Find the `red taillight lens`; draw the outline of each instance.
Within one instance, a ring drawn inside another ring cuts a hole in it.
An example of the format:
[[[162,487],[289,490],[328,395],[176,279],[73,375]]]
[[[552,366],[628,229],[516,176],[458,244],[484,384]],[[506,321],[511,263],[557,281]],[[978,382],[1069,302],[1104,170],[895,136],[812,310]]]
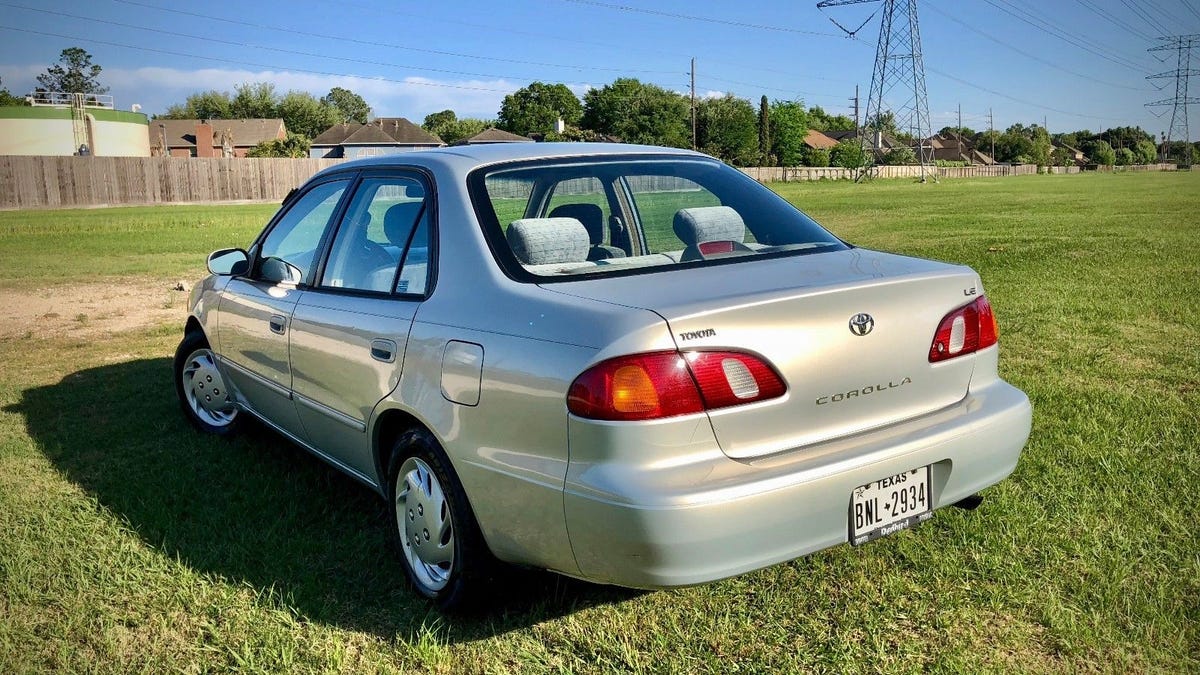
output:
[[[675,350],[617,357],[597,364],[576,378],[569,389],[567,401],[569,411],[577,416],[592,419],[623,421],[656,419],[699,412],[778,397],[786,390],[782,380],[768,364],[753,355],[737,352],[698,351],[681,354]]]
[[[929,352],[929,362],[938,362],[965,355],[996,344],[998,340],[998,329],[993,311],[985,296],[981,296],[971,303],[953,311],[944,317],[939,325]]]

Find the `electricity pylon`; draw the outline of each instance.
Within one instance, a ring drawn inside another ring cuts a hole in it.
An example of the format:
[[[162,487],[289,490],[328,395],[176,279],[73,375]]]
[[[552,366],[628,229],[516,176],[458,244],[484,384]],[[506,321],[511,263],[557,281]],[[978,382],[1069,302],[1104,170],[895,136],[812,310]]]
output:
[[[874,69],[861,142],[872,158],[882,149],[882,134],[886,117],[891,114],[897,131],[909,134],[916,140],[915,151],[920,164],[922,182],[934,175],[933,147],[929,142],[931,130],[917,12],[917,0],[823,0],[816,5],[820,9],[843,5],[883,1],[880,33],[877,43]],[[852,37],[864,26],[865,22],[852,32],[833,21]]]
[[[1188,81],[1190,76],[1200,76],[1200,70],[1190,68],[1191,50],[1200,45],[1200,34],[1178,36],[1160,37],[1162,44],[1147,50],[1151,52],[1166,51],[1175,51],[1177,55],[1177,69],[1149,76],[1146,79],[1175,78],[1175,97],[1145,104],[1149,106],[1173,105],[1171,124],[1166,137],[1166,147],[1169,154],[1172,140],[1183,140],[1185,145],[1180,168],[1190,168],[1192,153],[1188,123],[1188,104],[1200,104],[1200,98],[1188,96]]]

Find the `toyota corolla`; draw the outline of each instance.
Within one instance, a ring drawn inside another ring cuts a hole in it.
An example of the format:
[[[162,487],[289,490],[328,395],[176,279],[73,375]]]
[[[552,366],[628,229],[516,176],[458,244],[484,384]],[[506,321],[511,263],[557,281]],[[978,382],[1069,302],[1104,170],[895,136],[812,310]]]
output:
[[[979,276],[968,267],[867,250],[842,241],[784,200],[740,172],[700,153],[630,145],[529,143],[447,148],[348,162],[321,172],[295,191],[249,247],[216,251],[207,261],[211,275],[193,290],[186,330],[175,359],[176,387],[184,412],[198,429],[224,435],[250,415],[385,497],[400,563],[417,591],[447,609],[486,595],[490,570],[499,562],[545,569],[597,582],[649,589],[699,584],[758,569],[842,543],[858,545],[928,519],[940,506],[977,504],[978,492],[1011,474],[1031,428],[1028,397],[998,377],[998,323]]]

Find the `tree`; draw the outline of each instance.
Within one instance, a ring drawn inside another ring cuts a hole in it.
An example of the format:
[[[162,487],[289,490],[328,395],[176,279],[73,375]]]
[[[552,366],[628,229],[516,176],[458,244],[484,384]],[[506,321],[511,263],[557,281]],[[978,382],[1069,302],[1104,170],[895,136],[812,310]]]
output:
[[[266,117],[282,117],[288,130],[311,139],[333,126],[344,121],[343,112],[336,107],[318,99],[308,92],[289,91],[279,102],[275,109],[275,113],[261,116]]]
[[[1141,164],[1152,164],[1158,162],[1158,148],[1152,140],[1143,139],[1138,142],[1135,149],[1136,163]]]
[[[1116,163],[1116,153],[1108,142],[1101,140],[1091,142],[1088,154],[1093,162],[1097,164],[1110,166]]]
[[[337,109],[341,113],[338,122],[356,122],[362,124],[367,122],[371,114],[371,108],[361,96],[347,89],[340,87],[333,87],[326,96],[321,99],[322,103]]]
[[[36,78],[40,88],[49,92],[96,94],[105,94],[109,88],[101,86],[97,78],[102,70],[101,66],[92,63],[92,56],[85,50],[76,46],[62,50],[58,63],[48,68],[46,72]]]
[[[813,106],[808,110],[809,128],[815,129],[821,131],[850,131],[856,128],[854,120],[844,115],[830,115],[821,106]]]
[[[13,106],[23,106],[27,104],[23,97],[15,96],[2,86],[2,78],[0,78],[0,107]]]
[[[758,124],[759,140],[759,166],[768,166],[771,164],[770,159],[771,149],[770,138],[770,126],[769,103],[766,95],[762,95],[760,101]]]
[[[1115,150],[1115,164],[1121,166],[1128,166],[1136,163],[1135,155],[1134,151],[1127,147],[1123,147]]]
[[[678,147],[690,147],[689,103],[683,96],[655,85],[642,83],[635,78],[619,78],[612,83],[601,88],[589,90],[584,98],[584,110],[581,120],[582,128],[603,134],[618,137],[627,142]]]
[[[583,108],[578,98],[569,88],[562,84],[547,84],[540,82],[534,82],[505,97],[500,108],[497,121],[500,128],[520,135],[543,134],[554,131],[556,121],[562,119],[565,124],[578,125],[583,113]]]
[[[918,163],[916,155],[913,149],[906,146],[897,146],[885,153],[882,158],[882,163],[886,165],[914,165]]]
[[[164,114],[156,115],[156,118],[167,119],[229,119],[233,117],[231,112],[232,104],[230,95],[226,92],[212,90],[189,95],[183,104],[174,104],[168,107]]]
[[[231,119],[248,118],[269,118],[276,117],[279,98],[275,91],[274,84],[261,82],[259,83],[244,83],[235,87],[235,92],[230,104],[229,115]]]
[[[267,157],[300,158],[308,157],[311,146],[310,138],[302,135],[289,132],[285,139],[274,139],[262,142],[247,151],[247,157],[263,158]]]
[[[812,149],[806,154],[804,164],[810,167],[828,167],[831,163],[831,155],[829,150],[820,148]]]
[[[710,98],[700,101],[697,107],[697,145],[703,151],[734,165],[743,166],[753,165],[758,154],[758,137],[755,111],[750,101],[728,94],[720,98]]]
[[[448,109],[425,116],[422,128],[440,138],[447,144],[452,144],[460,140],[476,135],[484,130],[496,126],[493,121],[470,118],[458,119],[453,111]]]
[[[858,169],[868,165],[868,158],[857,139],[843,139],[831,152],[831,163],[835,166],[851,169]]]
[[[426,131],[442,137],[442,131],[450,125],[457,121],[457,117],[454,111],[449,109],[438,112],[429,114],[423,120],[422,128]]]
[[[777,100],[772,103],[770,112],[772,153],[780,166],[798,166],[803,162],[806,148],[804,141],[809,127],[808,114],[802,101],[789,101]]]

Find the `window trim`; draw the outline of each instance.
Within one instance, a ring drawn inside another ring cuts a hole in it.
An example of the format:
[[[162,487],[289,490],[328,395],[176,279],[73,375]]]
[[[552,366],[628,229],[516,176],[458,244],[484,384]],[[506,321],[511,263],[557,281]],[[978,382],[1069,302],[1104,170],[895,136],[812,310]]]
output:
[[[315,273],[311,284],[305,288],[312,292],[373,298],[423,301],[431,296],[436,285],[437,271],[437,197],[436,182],[431,172],[423,167],[406,165],[400,166],[358,170],[349,194],[338,213],[336,224],[330,231],[319,252],[319,264],[314,266]],[[426,195],[412,231],[396,268],[390,291],[384,291],[326,286],[319,283],[324,276],[336,237],[342,226],[350,206],[365,181],[389,178],[414,179],[421,183]],[[423,293],[396,292],[395,287],[411,248],[413,238],[422,221],[428,215],[429,238],[426,287]]]

